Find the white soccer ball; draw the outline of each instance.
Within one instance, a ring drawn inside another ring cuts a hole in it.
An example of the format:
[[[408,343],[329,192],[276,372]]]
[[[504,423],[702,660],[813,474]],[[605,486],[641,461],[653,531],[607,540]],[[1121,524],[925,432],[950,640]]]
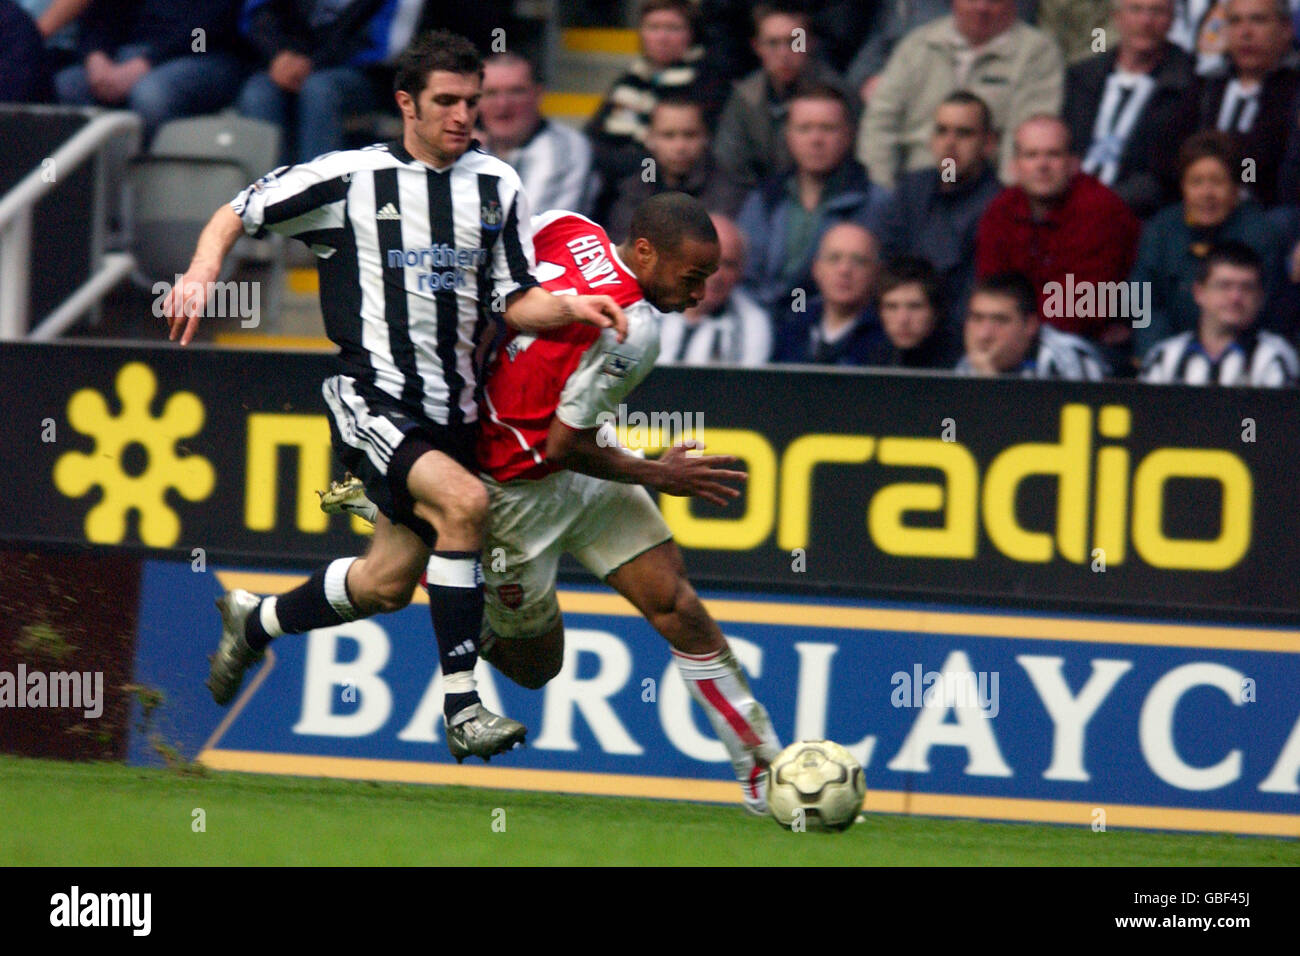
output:
[[[862,768],[848,750],[836,743],[824,739],[794,743],[780,753],[770,767],[768,802],[770,811],[775,820],[785,828],[794,830],[815,829],[842,831],[851,826],[864,805],[866,786]]]

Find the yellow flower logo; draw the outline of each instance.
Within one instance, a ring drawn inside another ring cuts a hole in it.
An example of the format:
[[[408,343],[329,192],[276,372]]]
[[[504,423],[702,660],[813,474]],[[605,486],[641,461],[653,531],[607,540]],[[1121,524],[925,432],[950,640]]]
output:
[[[135,361],[122,367],[115,382],[122,409],[120,416],[110,416],[104,396],[95,389],[81,389],[68,402],[68,420],[74,429],[96,440],[92,453],[68,452],[59,457],[52,476],[57,490],[71,498],[84,497],[96,484],[103,488],[103,499],[86,515],[85,535],[92,543],[119,544],[125,536],[127,511],[138,511],[141,541],[151,547],[173,547],[180,536],[180,520],[164,498],[167,490],[173,487],[185,500],[200,501],[212,494],[216,476],[210,463],[200,455],[175,456],[175,442],[199,433],[206,417],[202,403],[192,392],[179,392],[168,398],[161,417],[153,418],[148,410],[158,386],[150,367]],[[140,465],[137,474],[127,473],[132,464]]]

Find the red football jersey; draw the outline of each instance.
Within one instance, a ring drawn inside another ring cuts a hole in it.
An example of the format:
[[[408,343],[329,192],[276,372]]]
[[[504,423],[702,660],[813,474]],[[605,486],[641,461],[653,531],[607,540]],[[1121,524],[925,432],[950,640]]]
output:
[[[478,449],[479,467],[498,481],[539,478],[558,469],[545,460],[546,439],[554,416],[578,430],[597,426],[601,412],[615,413],[618,402],[647,375],[658,353],[659,312],[647,303],[634,276],[620,260],[602,226],[578,214],[557,209],[533,218],[536,279],[552,294],[610,295],[628,316],[629,333],[625,343],[617,343],[613,333],[579,321],[539,336],[507,329],[486,372]]]

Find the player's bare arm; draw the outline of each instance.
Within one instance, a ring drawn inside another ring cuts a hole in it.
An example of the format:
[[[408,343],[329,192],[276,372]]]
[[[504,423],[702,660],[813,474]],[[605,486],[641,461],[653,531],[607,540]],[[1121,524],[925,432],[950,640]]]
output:
[[[223,205],[216,212],[200,234],[192,260],[182,280],[173,288],[164,306],[164,314],[169,324],[169,340],[175,341],[179,334],[181,346],[188,345],[197,331],[201,317],[205,310],[208,284],[218,279],[223,261],[243,231],[242,219],[227,205]]]
[[[577,320],[603,329],[610,328],[615,330],[619,342],[625,341],[627,333],[627,318],[623,311],[611,297],[603,295],[554,295],[539,287],[533,287],[509,299],[504,315],[505,321],[512,327],[525,333],[538,333],[561,327]]]
[[[728,468],[739,462],[734,456],[706,455],[687,455],[691,450],[703,450],[704,444],[693,440],[671,447],[657,460],[644,459],[628,454],[616,445],[598,440],[599,428],[573,429],[557,418],[552,421],[547,440],[546,459],[568,469],[602,479],[642,485],[667,494],[684,497],[698,497],[723,507],[739,496],[740,490],[723,482],[745,482],[746,473]]]

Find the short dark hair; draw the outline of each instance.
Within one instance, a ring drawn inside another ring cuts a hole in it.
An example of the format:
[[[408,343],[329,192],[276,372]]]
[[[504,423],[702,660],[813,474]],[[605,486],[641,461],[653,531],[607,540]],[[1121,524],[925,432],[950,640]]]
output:
[[[957,90],[947,95],[939,105],[951,105],[974,106],[978,108],[981,117],[982,131],[986,133],[993,129],[993,119],[991,110],[986,101],[976,94],[967,90]]]
[[[1229,240],[1214,245],[1199,264],[1196,280],[1199,284],[1204,284],[1215,266],[1222,265],[1251,269],[1262,279],[1264,271],[1264,261],[1255,249],[1241,241]]]
[[[824,82],[820,82],[803,77],[795,83],[794,90],[788,102],[792,105],[795,100],[815,100],[834,101],[841,106],[846,122],[853,126],[855,122],[855,107],[843,91],[832,85]]]
[[[1203,159],[1214,159],[1221,163],[1231,178],[1235,178],[1240,170],[1240,156],[1236,142],[1230,134],[1217,130],[1204,130],[1189,137],[1183,142],[1178,155],[1178,174],[1180,182],[1191,166]]]
[[[926,259],[913,256],[902,256],[888,262],[877,281],[877,301],[882,300],[885,295],[903,286],[914,284],[920,286],[932,311],[938,316],[942,311],[943,292],[937,271]]]
[[[672,90],[660,96],[651,111],[651,119],[655,111],[662,107],[677,108],[688,108],[696,110],[707,129],[704,104],[699,100],[690,96],[687,92],[680,90]]]
[[[672,191],[662,193],[644,201],[634,209],[628,235],[630,241],[644,237],[658,251],[672,254],[687,239],[708,243],[719,243],[717,233],[705,205],[697,199],[685,193]]]
[[[780,0],[780,2],[761,2],[754,5],[751,12],[751,37],[757,38],[762,22],[773,15],[781,15],[803,21],[806,26],[811,24],[810,14],[805,5],[797,0]]]
[[[431,30],[418,35],[399,56],[395,66],[394,91],[404,91],[417,99],[427,84],[429,74],[434,71],[444,71],[463,75],[474,74],[483,79],[483,60],[476,46],[465,37],[445,30]]]
[[[1022,315],[1038,317],[1038,300],[1037,291],[1032,281],[1020,272],[1005,272],[982,278],[976,281],[971,295],[982,293],[1011,298]]]
[[[639,8],[637,22],[641,23],[647,15],[655,12],[666,11],[677,13],[685,19],[694,41],[697,31],[697,13],[695,5],[689,0],[643,0]]]

